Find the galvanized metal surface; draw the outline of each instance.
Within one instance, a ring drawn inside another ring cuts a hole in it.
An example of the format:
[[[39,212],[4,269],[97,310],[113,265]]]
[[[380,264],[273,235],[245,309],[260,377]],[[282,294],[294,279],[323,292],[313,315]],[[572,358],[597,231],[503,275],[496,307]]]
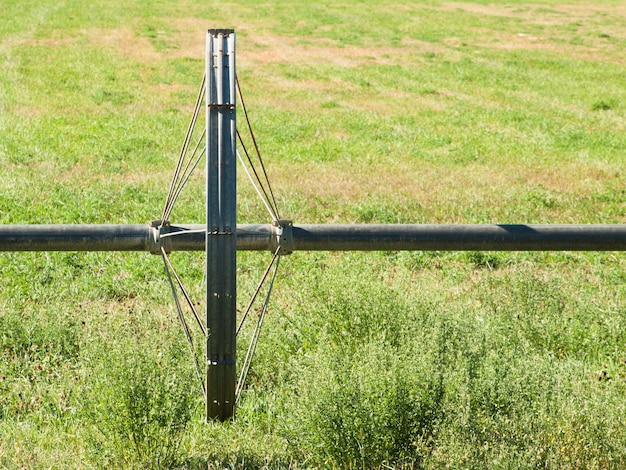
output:
[[[0,251],[149,251],[151,230],[148,224],[121,225],[43,225],[27,224],[29,225],[0,225]]]
[[[236,381],[236,158],[236,135],[235,102],[236,98],[235,35],[234,30],[212,29],[207,32],[206,71],[207,168],[206,173],[207,195],[206,240],[207,289],[206,293],[207,357],[207,419],[228,419],[234,415]]]
[[[380,250],[467,251],[485,251],[489,250],[506,251],[626,251],[626,225],[525,225],[521,224],[487,225],[437,225],[425,224],[423,225],[293,225],[293,249],[307,251],[315,250],[358,251]]]
[[[237,251],[264,251],[275,252],[280,242],[285,247],[284,254],[294,251],[400,251],[404,250],[445,251],[626,251],[626,225],[456,225],[452,224],[360,225],[356,224],[336,225],[290,225],[287,230],[268,224],[239,224],[235,233]],[[146,225],[0,225],[0,251],[136,251],[159,252],[161,243],[167,251],[204,251],[206,240],[205,225],[176,225],[164,227],[159,231],[154,226]]]

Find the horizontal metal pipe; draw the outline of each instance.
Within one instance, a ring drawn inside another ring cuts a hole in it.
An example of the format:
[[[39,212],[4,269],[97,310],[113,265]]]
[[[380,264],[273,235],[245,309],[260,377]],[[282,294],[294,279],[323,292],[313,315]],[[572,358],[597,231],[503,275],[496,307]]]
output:
[[[301,225],[293,227],[294,250],[368,251],[366,250],[391,251],[413,250],[418,251],[626,251],[626,225],[466,225],[450,224],[446,225],[422,224],[420,225]]]
[[[183,225],[181,226],[172,226],[167,228],[167,233],[161,234],[160,239],[167,251],[204,251],[206,242],[205,225]],[[275,251],[275,244],[272,243],[272,226],[268,224],[239,224],[237,227],[237,251]]]
[[[0,225],[0,252],[23,251],[157,251],[159,246],[157,241],[159,237],[167,251],[205,251],[205,226],[199,224],[168,226],[159,233],[157,229],[147,224],[126,224],[118,225],[96,224],[58,224],[52,225],[40,224]],[[237,250],[256,251],[272,250],[272,227],[268,224],[260,225],[237,225]]]
[[[28,225],[0,225],[0,251],[147,251],[149,246],[150,228],[147,224],[125,225],[40,225],[30,224]]]
[[[626,225],[438,225],[430,224],[408,225],[292,225],[292,250],[297,251],[401,251],[405,250],[426,251],[626,251]],[[0,225],[0,251],[157,251],[160,242],[168,251],[205,251],[204,225],[184,225],[167,227],[159,232],[150,225]],[[237,249],[241,251],[275,251],[277,244],[272,225],[267,224],[252,225],[237,225]]]

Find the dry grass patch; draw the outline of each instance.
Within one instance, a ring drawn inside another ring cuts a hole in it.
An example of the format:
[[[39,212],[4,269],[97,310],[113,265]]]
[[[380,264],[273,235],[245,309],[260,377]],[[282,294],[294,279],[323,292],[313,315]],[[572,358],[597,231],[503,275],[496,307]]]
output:
[[[540,5],[526,5],[522,7],[515,5],[483,5],[467,3],[448,3],[438,9],[444,11],[459,11],[484,16],[521,20],[520,29],[513,31],[502,31],[484,30],[480,35],[488,40],[477,39],[476,44],[481,47],[511,50],[542,50],[562,54],[584,60],[596,61],[600,60],[612,63],[624,63],[624,55],[619,42],[625,40],[626,7],[622,5],[611,6],[595,5],[557,5],[547,8]],[[545,27],[544,34],[535,34],[524,30],[524,25],[533,29],[538,26]],[[459,47],[460,39],[450,38],[444,41],[453,47]]]
[[[521,32],[511,33],[496,33],[489,31],[487,35],[490,39],[486,42],[477,41],[476,46],[510,51],[523,50],[539,50],[566,56],[572,58],[593,62],[602,62],[620,64],[625,63],[621,48],[608,43],[597,36],[592,39],[586,39],[587,45],[567,43],[572,39],[570,34],[554,34],[538,36]]]
[[[422,41],[406,38],[399,46],[391,47],[379,47],[374,44],[366,47],[352,46],[343,46],[338,41],[326,38],[318,39],[309,38],[304,42],[298,39],[268,33],[248,36],[239,57],[242,67],[272,64],[290,64],[295,66],[306,65],[321,65],[343,67],[355,67],[363,65],[380,64],[396,64],[408,55],[420,52],[442,52],[442,47]]]
[[[202,59],[205,53],[206,29],[202,20],[173,20],[171,24],[173,28],[173,32],[165,32],[159,31],[153,32],[156,38],[164,37],[167,43],[167,47],[157,49],[151,38],[137,34],[137,30],[129,28],[109,29],[95,29],[83,30],[82,32],[89,40],[92,45],[109,48],[127,58],[143,63],[150,64],[167,59],[182,58]]]
[[[458,2],[451,2],[434,8],[443,11],[460,11],[494,17],[519,18],[529,23],[553,26],[560,26],[595,17],[600,14],[604,15],[608,14],[614,17],[626,17],[626,6],[622,5],[609,6],[605,5],[595,5],[587,3],[582,5],[553,5],[548,7],[536,4],[512,5],[501,5],[493,3],[486,5],[474,3]]]
[[[522,165],[504,167],[492,167],[479,164],[445,168],[424,162],[417,165],[398,162],[391,169],[385,165],[370,165],[358,168],[354,164],[316,165],[312,163],[298,164],[296,169],[287,164],[272,168],[271,175],[275,188],[281,199],[290,200],[294,194],[309,202],[325,200],[336,202],[338,214],[344,208],[354,207],[369,201],[390,205],[388,210],[393,210],[392,206],[410,201],[412,205],[423,207],[426,212],[439,219],[445,213],[444,220],[432,220],[432,222],[466,222],[464,214],[472,211],[490,213],[497,218],[511,209],[515,211],[519,210],[517,198],[526,195],[529,209],[533,207],[532,194],[536,194],[537,204],[536,210],[547,211],[553,223],[573,223],[582,221],[588,215],[576,212],[582,210],[567,204],[562,208],[560,202],[572,199],[580,201],[588,200],[605,189],[608,183],[620,184],[621,175],[614,171],[583,164],[573,163],[557,169],[547,168],[529,168]],[[493,223],[514,221],[493,219]],[[306,223],[310,221],[296,219],[296,223]],[[556,204],[543,206],[548,200]],[[473,188],[470,193],[463,188]],[[521,223],[534,221],[517,220]]]

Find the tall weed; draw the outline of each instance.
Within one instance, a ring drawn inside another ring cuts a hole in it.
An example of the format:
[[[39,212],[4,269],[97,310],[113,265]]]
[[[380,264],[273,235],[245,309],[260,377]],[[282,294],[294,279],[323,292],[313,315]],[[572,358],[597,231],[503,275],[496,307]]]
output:
[[[93,428],[90,438],[93,459],[97,466],[105,468],[170,468],[180,463],[181,457],[179,450],[183,436],[198,404],[195,387],[190,386],[196,379],[176,365],[176,361],[159,361],[145,353],[140,353],[113,358],[103,366],[105,370],[101,373],[94,397],[95,408],[88,412]]]
[[[362,346],[361,352],[348,355],[329,352],[313,359],[298,388],[303,392],[294,411],[296,418],[290,430],[290,440],[300,451],[305,450],[317,464],[345,468],[374,468],[383,465],[412,465],[421,461],[432,444],[442,415],[444,390],[442,371],[435,368],[435,364],[427,359],[411,361],[379,341]]]

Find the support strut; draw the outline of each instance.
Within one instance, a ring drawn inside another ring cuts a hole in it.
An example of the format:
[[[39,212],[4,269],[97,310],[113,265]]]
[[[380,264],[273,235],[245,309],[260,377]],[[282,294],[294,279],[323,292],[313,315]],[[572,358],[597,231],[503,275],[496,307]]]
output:
[[[226,420],[234,415],[236,380],[236,259],[236,131],[235,108],[236,81],[235,60],[235,34],[233,30],[214,29],[207,32],[206,67],[206,114],[207,130],[206,137],[207,147],[206,179],[207,187],[206,252],[207,284],[206,288],[207,362],[206,387],[207,393],[206,414],[207,420],[212,419]]]

